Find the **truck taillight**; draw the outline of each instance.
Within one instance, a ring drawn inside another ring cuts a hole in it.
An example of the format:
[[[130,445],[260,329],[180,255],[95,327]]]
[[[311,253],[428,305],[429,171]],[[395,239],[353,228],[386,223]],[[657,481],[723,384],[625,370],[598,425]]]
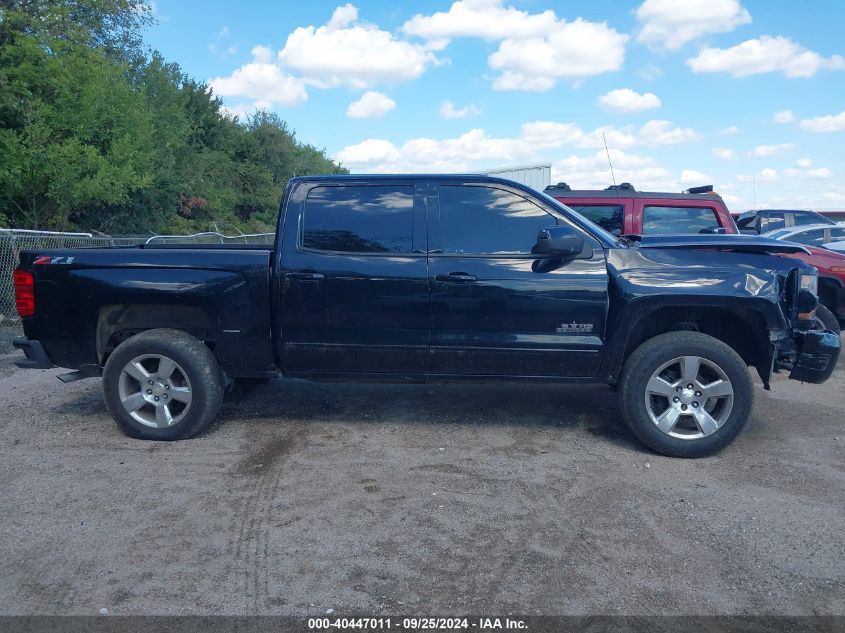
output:
[[[13,281],[15,293],[15,301],[18,314],[22,317],[28,317],[35,314],[34,275],[30,272],[19,270],[15,270],[13,274]]]

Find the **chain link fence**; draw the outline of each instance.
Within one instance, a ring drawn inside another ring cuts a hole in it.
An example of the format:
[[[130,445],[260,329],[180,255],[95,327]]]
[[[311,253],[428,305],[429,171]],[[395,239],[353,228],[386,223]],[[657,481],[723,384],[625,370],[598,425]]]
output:
[[[144,242],[149,238],[145,236],[113,237],[107,236],[96,236],[90,233],[68,233],[14,229],[0,229],[0,326],[15,326],[20,322],[16,311],[12,275],[19,262],[20,251],[70,248],[136,245]]]

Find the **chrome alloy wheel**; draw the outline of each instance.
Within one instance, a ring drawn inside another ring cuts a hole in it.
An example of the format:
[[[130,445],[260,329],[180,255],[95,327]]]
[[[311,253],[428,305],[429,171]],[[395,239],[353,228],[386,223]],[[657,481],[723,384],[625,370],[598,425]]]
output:
[[[165,356],[156,354],[148,354],[136,357],[126,364],[122,370],[118,385],[118,394],[121,402],[127,413],[134,419],[143,425],[155,428],[169,428],[182,421],[190,408],[192,399],[191,384],[184,369],[171,359]]]
[[[730,380],[724,371],[712,361],[696,356],[683,356],[671,360],[663,364],[653,373],[646,386],[645,403],[649,417],[659,430],[670,436],[685,440],[699,439],[715,432],[727,421],[733,406],[734,391]]]

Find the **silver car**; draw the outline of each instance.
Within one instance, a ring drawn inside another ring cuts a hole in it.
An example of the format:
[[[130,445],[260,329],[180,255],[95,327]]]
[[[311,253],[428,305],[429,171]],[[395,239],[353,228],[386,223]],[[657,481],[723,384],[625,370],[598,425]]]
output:
[[[794,242],[810,246],[821,247],[840,252],[845,252],[845,221],[835,224],[816,224],[793,227],[782,228],[762,234],[763,236],[784,241]]]

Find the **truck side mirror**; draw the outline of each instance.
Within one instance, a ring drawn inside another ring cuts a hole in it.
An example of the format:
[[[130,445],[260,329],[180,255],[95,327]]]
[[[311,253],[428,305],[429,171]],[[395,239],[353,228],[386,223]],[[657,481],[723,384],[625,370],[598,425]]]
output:
[[[572,257],[579,254],[583,250],[584,244],[584,239],[578,232],[568,225],[560,225],[552,227],[541,229],[538,233],[537,241],[532,250],[532,254],[538,254],[561,258]]]

